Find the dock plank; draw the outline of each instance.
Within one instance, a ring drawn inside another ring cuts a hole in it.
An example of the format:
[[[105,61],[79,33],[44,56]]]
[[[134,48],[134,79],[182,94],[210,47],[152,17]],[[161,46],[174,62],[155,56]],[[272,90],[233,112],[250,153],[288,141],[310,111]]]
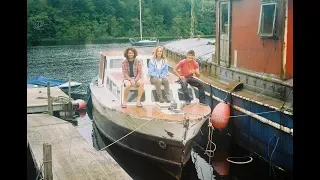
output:
[[[47,88],[45,87],[43,88],[27,88],[27,113],[31,113],[46,112],[48,111],[48,105],[47,92]],[[51,97],[55,98],[62,97],[68,98],[68,95],[63,92],[60,88],[56,87],[51,87],[50,89],[50,93]],[[53,110],[56,111],[61,111],[63,107],[63,102],[61,102],[53,101]]]
[[[37,168],[40,169],[43,162],[43,143],[49,143],[52,147],[52,157],[53,179],[69,179],[73,180],[92,179],[115,179],[132,179],[111,156],[107,151],[98,151],[83,138],[72,124],[58,118],[45,114],[29,114],[27,117],[27,140]]]

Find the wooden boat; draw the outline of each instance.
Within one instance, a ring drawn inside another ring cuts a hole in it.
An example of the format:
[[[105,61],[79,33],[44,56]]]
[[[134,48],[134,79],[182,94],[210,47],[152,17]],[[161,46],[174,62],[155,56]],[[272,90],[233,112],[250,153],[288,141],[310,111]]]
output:
[[[178,78],[170,72],[168,78],[170,85],[170,89],[171,103],[158,103],[154,85],[150,84],[149,77],[147,73],[147,64],[150,56],[140,55],[137,58],[143,63],[143,78],[145,90],[141,100],[143,107],[136,107],[137,88],[132,87],[128,95],[127,108],[121,108],[121,104],[123,97],[123,78],[121,66],[123,59],[123,52],[111,52],[105,51],[100,53],[99,77],[91,83],[89,90],[92,107],[92,114],[94,122],[101,133],[119,145],[148,158],[165,169],[174,169],[175,166],[178,170],[170,173],[177,178],[180,178],[182,168],[189,159],[192,146],[192,140],[198,133],[202,125],[209,118],[211,110],[209,106],[205,104],[200,104],[195,95],[194,89],[190,86],[188,87],[192,98],[191,104],[186,105],[180,84],[176,82]],[[127,136],[118,142],[117,140],[125,136]]]

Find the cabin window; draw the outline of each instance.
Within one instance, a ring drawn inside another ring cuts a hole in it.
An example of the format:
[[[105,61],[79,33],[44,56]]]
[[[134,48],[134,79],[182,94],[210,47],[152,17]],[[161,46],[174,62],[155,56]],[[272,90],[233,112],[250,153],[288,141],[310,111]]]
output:
[[[120,89],[121,88],[117,87],[117,96],[119,99],[120,95]]]
[[[184,94],[181,87],[179,90],[178,88],[178,94],[179,100],[186,100],[185,96],[184,98]],[[190,88],[188,88],[189,95],[191,99],[192,100],[193,100],[193,96],[192,89]]]
[[[138,90],[129,90],[128,96],[127,98],[127,102],[136,102],[137,100]],[[140,101],[143,102],[145,101],[145,94],[144,91],[141,97]]]
[[[152,90],[152,91],[151,95],[152,93],[151,98],[152,102],[158,102],[159,100],[158,96],[157,95],[156,90]],[[173,91],[169,90],[170,97],[169,97],[171,101],[173,99],[172,92]],[[162,95],[164,98],[165,94],[164,90],[162,90],[162,91]]]
[[[110,68],[122,68],[122,59],[111,59],[110,62]]]
[[[113,81],[112,84],[112,92],[116,97],[117,95],[117,87],[115,83]]]
[[[112,83],[110,79],[108,77],[107,82],[109,87],[109,91],[112,91]]]
[[[277,6],[276,8],[276,3],[263,3],[265,4],[261,4],[260,14],[258,31],[258,35],[261,37],[272,37],[274,36],[275,28],[276,12]]]

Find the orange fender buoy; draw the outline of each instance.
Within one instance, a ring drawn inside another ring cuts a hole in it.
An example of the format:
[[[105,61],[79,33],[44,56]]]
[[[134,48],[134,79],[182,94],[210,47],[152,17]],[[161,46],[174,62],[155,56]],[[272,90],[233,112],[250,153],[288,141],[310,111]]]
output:
[[[84,110],[86,106],[86,102],[85,101],[81,99],[78,99],[73,102],[78,105],[77,110]]]
[[[85,117],[86,113],[86,110],[79,110],[79,115],[81,118]]]
[[[230,115],[230,107],[227,103],[223,102],[220,102],[220,103],[216,105],[212,112],[211,117],[211,122],[214,128],[222,129],[226,127],[229,121]]]

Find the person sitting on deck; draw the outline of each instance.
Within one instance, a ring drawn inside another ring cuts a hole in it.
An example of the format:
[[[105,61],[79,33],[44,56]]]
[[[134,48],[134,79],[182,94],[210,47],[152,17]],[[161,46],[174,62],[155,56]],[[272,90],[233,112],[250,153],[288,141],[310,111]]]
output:
[[[189,83],[190,85],[198,88],[199,92],[199,102],[205,104],[205,95],[203,83],[199,80],[193,77],[195,76],[200,77],[199,66],[198,62],[195,61],[195,53],[193,50],[189,50],[187,54],[187,58],[182,60],[177,64],[173,70],[178,77],[181,85],[182,91],[183,91],[186,102],[186,104],[190,104],[191,100],[190,95],[189,95],[187,87]],[[178,70],[180,69],[180,75],[178,71]]]
[[[169,82],[167,78],[168,76],[168,66],[167,61],[163,53],[163,49],[161,46],[157,46],[159,47],[156,47],[154,52],[153,54],[153,58],[149,61],[148,68],[148,72],[150,76],[150,80],[151,84],[155,85],[156,89],[156,93],[158,97],[160,103],[166,102],[168,103],[170,102],[169,97],[170,96],[169,91]],[[164,86],[164,99],[161,88],[161,84],[165,85]]]
[[[126,108],[127,107],[126,103],[130,88],[133,87],[138,87],[137,106],[138,107],[142,107],[140,100],[144,91],[144,84],[142,78],[142,63],[136,58],[138,54],[137,50],[134,48],[127,48],[124,52],[124,57],[127,58],[122,61],[122,70],[124,79],[123,82],[125,86],[124,93],[124,98],[121,106],[122,108]]]

